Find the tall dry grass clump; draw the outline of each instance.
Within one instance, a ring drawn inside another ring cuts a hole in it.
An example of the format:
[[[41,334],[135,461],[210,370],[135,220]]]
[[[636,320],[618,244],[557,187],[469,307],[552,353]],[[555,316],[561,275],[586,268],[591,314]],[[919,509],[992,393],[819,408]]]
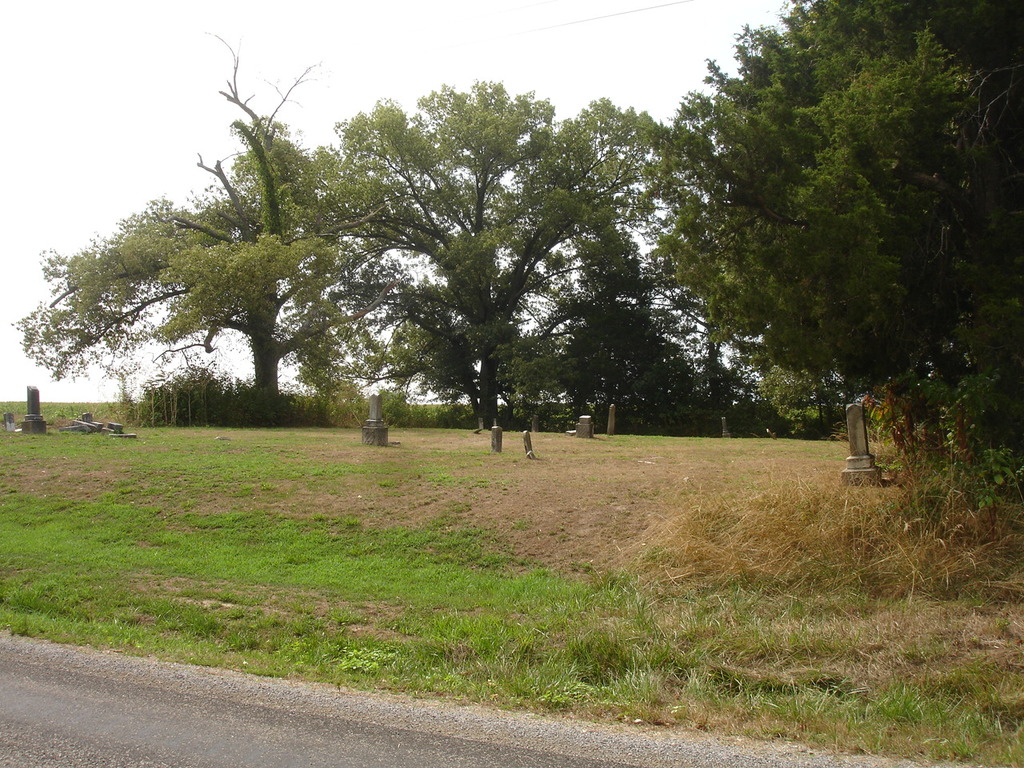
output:
[[[904,477],[900,485],[881,488],[845,487],[835,478],[822,477],[799,481],[780,481],[746,494],[707,495],[681,492],[668,506],[671,511],[647,531],[639,557],[644,569],[672,581],[720,584],[724,582],[772,583],[789,588],[801,586],[818,589],[852,588],[878,596],[983,594],[989,596],[1024,595],[1024,536],[1021,505],[972,506],[959,490],[955,480],[931,477]]]

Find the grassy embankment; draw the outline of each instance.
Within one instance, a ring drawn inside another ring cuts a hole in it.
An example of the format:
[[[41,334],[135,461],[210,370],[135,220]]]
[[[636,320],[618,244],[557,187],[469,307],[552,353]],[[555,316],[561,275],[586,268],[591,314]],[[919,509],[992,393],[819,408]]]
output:
[[[844,489],[837,484],[843,446],[792,441],[617,438],[583,441],[552,434],[535,436],[540,462],[529,462],[508,436],[505,454],[490,455],[488,437],[458,432],[394,431],[399,449],[366,449],[352,430],[237,431],[153,429],[131,442],[86,435],[0,435],[0,627],[15,633],[266,674],[423,694],[764,737],[780,736],[847,750],[1024,765],[1024,617],[1019,566],[986,540],[981,516],[974,527],[900,517],[901,489]]]

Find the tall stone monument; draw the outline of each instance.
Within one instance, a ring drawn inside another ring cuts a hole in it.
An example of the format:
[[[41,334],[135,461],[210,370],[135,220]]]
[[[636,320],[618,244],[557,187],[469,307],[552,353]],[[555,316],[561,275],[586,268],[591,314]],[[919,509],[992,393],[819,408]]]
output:
[[[867,428],[864,406],[858,403],[848,405],[846,410],[850,455],[846,460],[846,469],[841,473],[842,480],[845,485],[879,485],[881,481],[881,471],[874,463],[874,455],[869,452]]]
[[[47,423],[41,415],[39,389],[30,385],[27,389],[27,402],[25,419],[22,423],[22,434],[45,434],[47,431]]]
[[[383,421],[382,406],[382,397],[379,393],[369,397],[369,417],[362,426],[362,444],[387,447],[389,443],[388,428]]]

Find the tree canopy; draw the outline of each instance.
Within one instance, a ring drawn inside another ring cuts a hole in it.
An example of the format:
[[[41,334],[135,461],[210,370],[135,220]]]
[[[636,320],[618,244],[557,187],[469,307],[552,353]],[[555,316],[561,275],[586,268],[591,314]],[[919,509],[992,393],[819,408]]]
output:
[[[745,29],[738,47],[738,75],[712,68],[709,94],[689,94],[663,137],[657,187],[671,215],[661,247],[676,259],[683,281],[707,302],[710,316],[736,342],[787,368],[822,376],[831,371],[875,385],[907,374],[939,380],[954,388],[982,375],[1009,399],[1024,374],[1024,135],[1024,17],[1007,2],[945,0],[913,4],[898,0],[805,0],[795,3],[780,28]]]
[[[121,360],[144,344],[157,342],[176,352],[200,347],[211,353],[220,334],[233,331],[245,338],[252,354],[255,388],[270,394],[278,393],[280,361],[290,357],[300,362],[321,358],[321,347],[334,345],[339,326],[373,306],[372,292],[380,290],[380,278],[364,279],[362,257],[344,245],[338,236],[358,223],[340,217],[342,209],[327,182],[338,159],[326,149],[306,150],[293,141],[275,116],[305,76],[298,78],[270,115],[261,117],[239,93],[237,57],[233,76],[222,95],[242,113],[231,125],[242,151],[227,168],[221,160],[207,166],[201,156],[197,165],[214,178],[214,185],[189,208],[179,208],[166,201],[155,201],[144,211],[122,221],[116,233],[71,256],[50,253],[43,268],[55,297],[21,322],[26,352],[59,377],[78,372],[97,359]]]
[[[562,330],[568,318],[562,296],[579,288],[575,278],[582,264],[605,253],[622,253],[631,247],[630,227],[641,221],[640,181],[648,153],[644,136],[650,119],[601,100],[576,117],[557,122],[551,104],[530,95],[511,96],[501,84],[478,83],[468,94],[445,88],[419,101],[419,110],[408,115],[395,103],[385,102],[339,126],[346,198],[375,213],[359,233],[369,251],[378,254],[400,254],[411,272],[400,299],[406,329],[403,337],[419,364],[415,369],[434,392],[446,396],[466,396],[481,417],[496,418],[500,401],[510,405],[513,395],[509,361],[534,354],[540,344]]]

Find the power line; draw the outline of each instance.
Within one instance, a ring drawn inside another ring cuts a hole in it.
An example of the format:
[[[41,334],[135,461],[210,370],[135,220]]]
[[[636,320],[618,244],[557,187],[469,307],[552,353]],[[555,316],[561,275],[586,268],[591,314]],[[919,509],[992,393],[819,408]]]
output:
[[[591,22],[631,14],[664,8],[667,7],[694,2],[694,0],[674,0],[674,2],[670,2],[657,5],[617,12],[609,14],[570,21],[543,27],[539,27],[523,31],[515,34],[518,35],[527,34]]]
[[[537,0],[539,1],[526,4],[500,10],[499,13],[513,12],[515,11],[522,10],[538,6],[550,4],[555,2],[559,2],[562,0]]]
[[[467,18],[471,20],[479,20],[486,19],[518,12],[519,11],[563,1],[564,0],[536,0],[538,1],[525,4],[503,8],[491,9]]]

